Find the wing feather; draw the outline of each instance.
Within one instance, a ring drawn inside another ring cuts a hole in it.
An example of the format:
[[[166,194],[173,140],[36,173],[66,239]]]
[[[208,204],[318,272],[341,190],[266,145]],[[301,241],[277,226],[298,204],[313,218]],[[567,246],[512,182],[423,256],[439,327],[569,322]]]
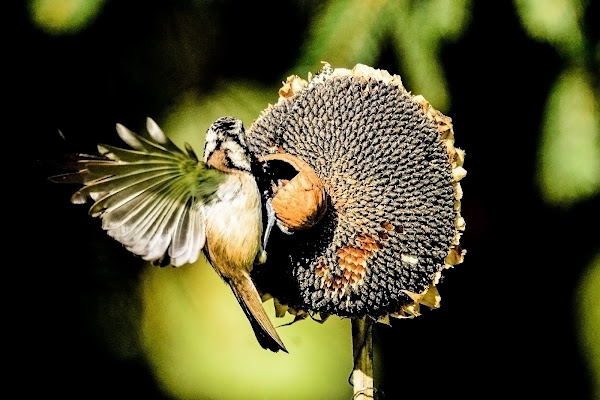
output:
[[[191,247],[190,238],[192,235],[192,218],[191,214],[193,210],[190,204],[189,206],[184,207],[182,216],[178,222],[174,235],[174,239],[169,253],[174,266],[178,266],[183,264],[185,259],[187,259],[187,253]]]
[[[181,149],[174,144],[163,132],[160,127],[156,123],[156,122],[150,118],[147,118],[147,129],[150,136],[155,142],[163,146],[164,148],[173,153],[181,153]]]
[[[72,202],[79,203],[93,199],[89,212],[92,216],[102,218],[102,228],[130,251],[146,260],[152,261],[163,260],[167,256],[173,266],[196,262],[205,243],[205,208],[214,200],[219,185],[226,177],[223,172],[213,169],[198,160],[192,150],[183,151],[168,138],[153,120],[147,119],[148,134],[138,135],[120,124],[116,127],[119,137],[132,149],[126,149],[104,144],[97,146],[101,157],[95,156],[80,159],[74,165],[75,172],[56,177],[55,181],[84,183],[83,187],[72,196]]]
[[[89,214],[95,217],[99,216],[108,210],[108,208],[118,206],[123,203],[134,197],[145,194],[147,195],[154,194],[158,186],[162,184],[167,183],[174,177],[170,174],[162,174],[164,175],[152,176],[139,182],[122,180],[120,183],[124,186],[118,186],[114,184],[110,185],[102,185],[102,187],[98,187],[98,191],[93,189],[86,192],[95,193],[106,194],[94,203],[90,210]]]
[[[166,224],[167,224],[171,214],[173,205],[178,206],[171,201],[173,195],[169,192],[164,195],[155,195],[152,204],[148,209],[148,213],[144,216],[143,221],[133,233],[136,234],[129,239],[133,245],[133,252],[137,254],[144,254],[149,257],[147,253],[152,252],[153,246],[154,238],[169,234]],[[160,255],[164,254],[165,248]]]
[[[167,146],[154,140],[152,136],[145,137],[141,135],[136,134],[120,124],[117,124],[117,132],[122,140],[134,149],[149,153],[160,152],[185,155],[183,151],[169,141],[168,142],[173,146]],[[157,132],[153,132],[157,136],[161,137]],[[166,138],[163,133],[161,140]]]
[[[154,153],[150,153],[143,151],[124,149],[105,144],[97,145],[99,153],[111,160],[119,160],[125,162],[133,162],[150,159],[167,161],[172,159],[172,161],[182,159],[175,154],[163,151],[158,151]]]

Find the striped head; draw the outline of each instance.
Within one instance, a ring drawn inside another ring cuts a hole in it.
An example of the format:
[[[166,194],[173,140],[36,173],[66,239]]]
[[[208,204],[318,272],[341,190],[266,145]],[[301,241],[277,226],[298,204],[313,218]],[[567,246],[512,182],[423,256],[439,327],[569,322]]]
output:
[[[213,167],[228,172],[228,171],[237,170],[247,172],[251,172],[251,157],[246,142],[244,127],[241,120],[231,117],[222,117],[217,120],[211,125],[206,134],[204,150],[204,162]]]

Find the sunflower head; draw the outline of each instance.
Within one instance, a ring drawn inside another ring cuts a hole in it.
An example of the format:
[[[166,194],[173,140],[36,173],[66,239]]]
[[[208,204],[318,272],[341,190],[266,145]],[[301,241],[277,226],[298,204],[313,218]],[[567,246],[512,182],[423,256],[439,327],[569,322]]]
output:
[[[290,77],[279,91],[280,97],[276,104],[268,107],[247,131],[249,150],[265,159],[285,156],[301,160],[302,167],[311,169],[304,173],[318,190],[315,204],[301,200],[306,188],[301,184],[289,187],[282,202],[300,214],[317,215],[308,226],[292,235],[274,232],[268,244],[268,263],[254,268],[253,275],[261,292],[275,297],[277,305],[295,313],[314,313],[352,317],[368,316],[384,320],[389,316],[408,317],[419,315],[419,303],[438,308],[439,297],[436,287],[443,270],[461,262],[465,252],[458,243],[466,225],[460,214],[461,189],[459,182],[467,172],[463,169],[464,152],[454,147],[454,136],[451,120],[436,110],[421,96],[414,96],[403,87],[400,77],[359,64],[352,69],[332,69],[327,63],[321,72],[307,81],[295,76]],[[276,170],[257,178],[266,199],[276,200],[277,174]]]

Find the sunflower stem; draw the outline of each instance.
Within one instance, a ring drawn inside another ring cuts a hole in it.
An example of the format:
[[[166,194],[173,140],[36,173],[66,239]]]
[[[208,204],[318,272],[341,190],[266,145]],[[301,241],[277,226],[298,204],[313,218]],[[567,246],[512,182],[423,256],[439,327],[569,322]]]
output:
[[[365,317],[352,319],[352,330],[353,352],[354,366],[352,376],[352,382],[354,393],[353,400],[365,400],[374,399],[373,368],[373,353],[372,330],[372,322]]]

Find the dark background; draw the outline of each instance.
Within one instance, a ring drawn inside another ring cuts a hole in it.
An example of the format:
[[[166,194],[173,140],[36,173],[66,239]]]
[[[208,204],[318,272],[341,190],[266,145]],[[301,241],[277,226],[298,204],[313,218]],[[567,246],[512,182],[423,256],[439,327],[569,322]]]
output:
[[[50,36],[33,27],[24,9],[16,17],[15,36],[20,52],[15,83],[23,90],[24,108],[7,119],[18,120],[18,129],[9,132],[33,169],[21,172],[20,163],[11,163],[19,180],[29,182],[12,201],[17,203],[17,241],[12,250],[11,275],[4,280],[7,292],[18,291],[6,306],[15,312],[15,322],[8,328],[17,335],[5,345],[17,355],[10,370],[17,376],[4,384],[28,395],[56,395],[68,399],[91,393],[98,397],[133,395],[150,399],[169,398],[158,387],[142,356],[122,358],[107,351],[93,322],[96,294],[131,290],[143,265],[114,243],[83,210],[68,203],[72,188],[50,184],[45,178],[55,171],[49,161],[69,148],[92,153],[96,142],[116,143],[115,121],[135,126],[147,116],[161,113],[182,90],[210,91],[216,79],[251,79],[269,86],[281,81],[297,57],[293,52],[282,52],[272,12],[289,16],[285,39],[287,49],[301,46],[311,19],[317,11],[300,2],[213,2],[205,11],[186,2],[132,1],[109,1],[93,25],[73,36]],[[377,382],[381,398],[592,398],[591,376],[578,344],[575,290],[582,273],[598,250],[598,198],[580,202],[568,209],[547,206],[535,184],[536,156],[544,108],[552,83],[560,71],[562,59],[552,46],[531,40],[523,30],[511,2],[474,2],[470,24],[459,40],[444,45],[442,61],[453,103],[447,113],[453,119],[458,147],[466,151],[463,212],[468,227],[461,242],[468,252],[464,263],[447,272],[441,287],[443,306],[432,315],[403,324],[376,327],[375,341],[381,344],[383,371]],[[401,75],[395,52],[386,49],[375,66]],[[593,44],[598,42],[598,31],[592,31],[592,15],[599,15],[596,1],[586,12],[585,29]],[[58,128],[68,137],[68,144],[58,137]]]

